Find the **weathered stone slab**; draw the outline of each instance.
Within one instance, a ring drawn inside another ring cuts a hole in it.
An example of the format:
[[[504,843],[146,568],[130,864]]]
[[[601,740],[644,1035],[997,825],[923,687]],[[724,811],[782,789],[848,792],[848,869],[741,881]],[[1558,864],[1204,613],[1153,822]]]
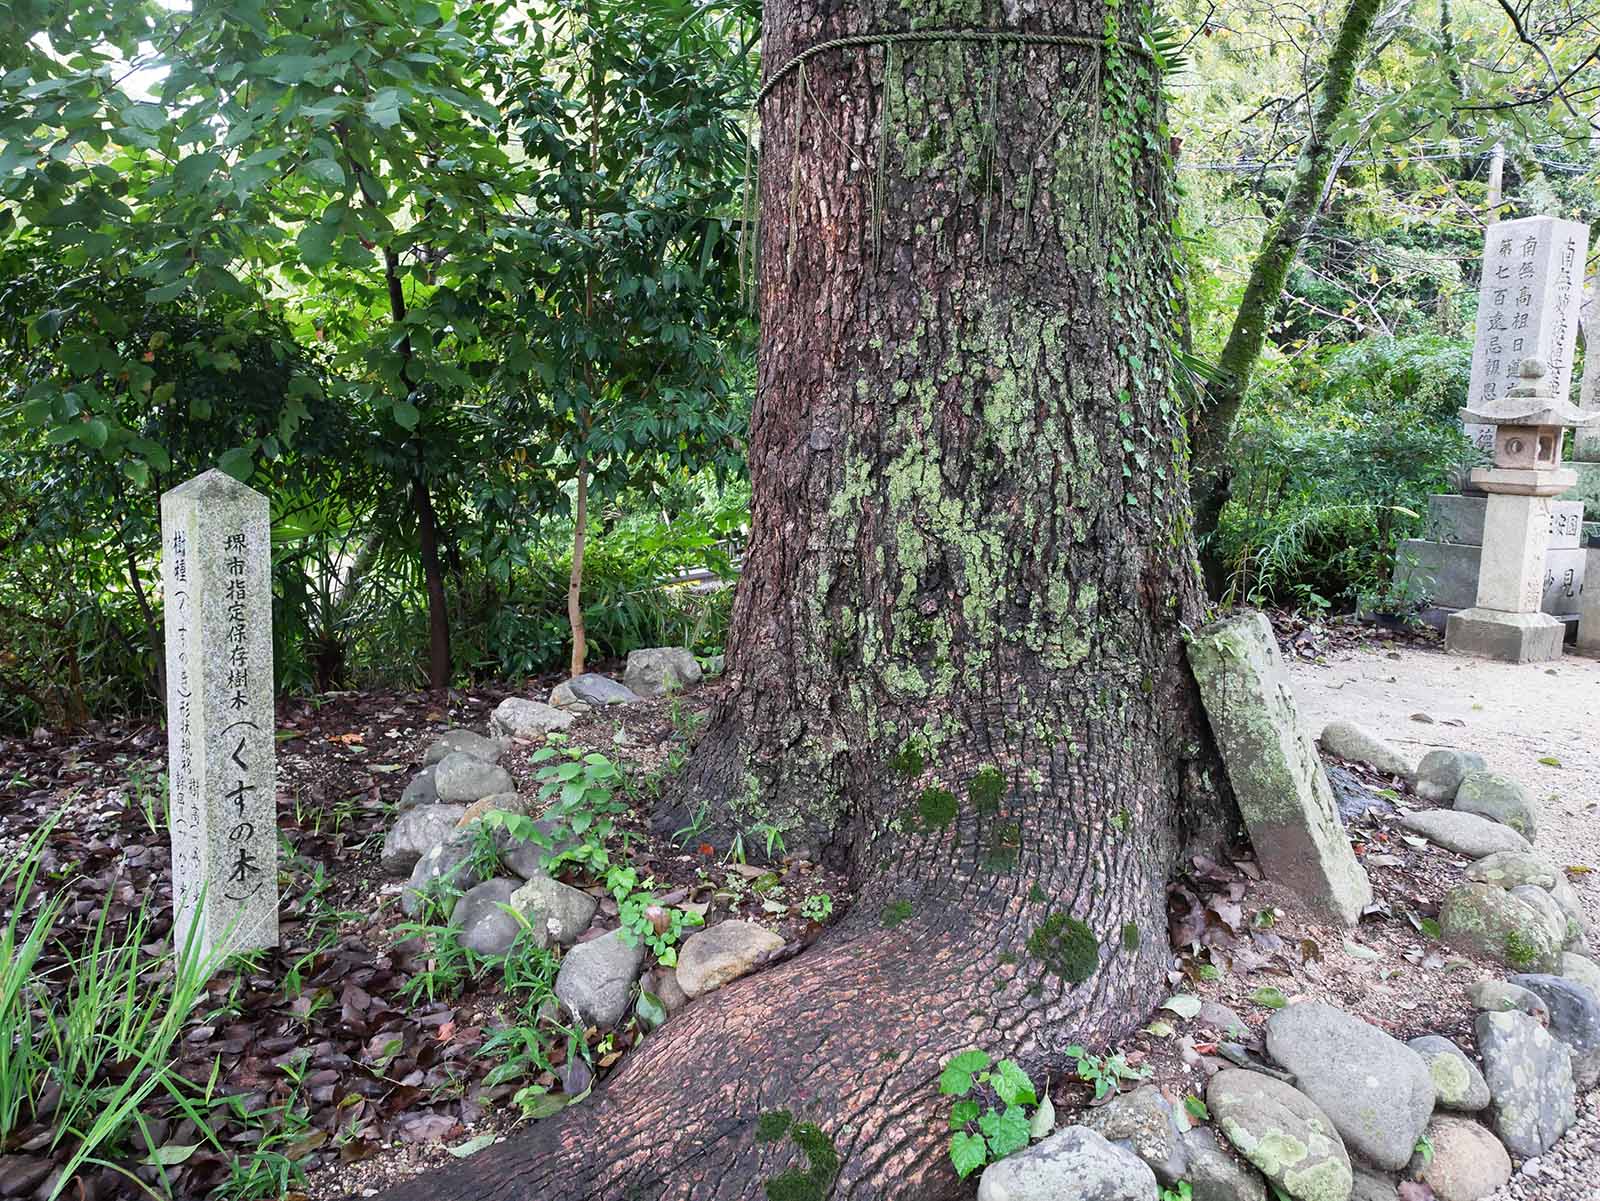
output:
[[[1484,1060],[1484,1074],[1492,1096],[1491,1109],[1494,1129],[1508,1150],[1518,1158],[1536,1158],[1551,1147],[1575,1121],[1575,1091],[1568,1048],[1556,1039],[1535,1019],[1519,1012],[1479,1013],[1474,1026],[1478,1050]]]
[[[1426,539],[1433,542],[1482,546],[1488,497],[1453,494],[1436,494],[1429,497],[1429,508],[1424,531]],[[1577,548],[1581,543],[1584,504],[1580,501],[1558,501],[1551,502],[1550,537],[1549,546],[1553,549]]]
[[[1482,547],[1415,540],[1402,541],[1396,556],[1394,578],[1397,583],[1411,583],[1437,607],[1445,609],[1468,609],[1476,604]],[[1545,554],[1545,568],[1540,606],[1543,612],[1557,615],[1578,614],[1586,563],[1585,552],[1578,548],[1552,548]]]
[[[1353,853],[1339,821],[1330,787],[1315,747],[1303,729],[1271,628],[1264,614],[1252,613],[1229,618],[1194,633],[1187,649],[1210,722],[1262,868],[1268,878],[1294,889],[1312,906],[1353,926],[1372,899],[1370,882]]]
[[[169,491],[161,497],[169,739],[169,824],[173,847],[174,939],[181,949],[192,934],[201,954],[277,946],[278,924],[275,728],[271,615],[270,516],[267,498],[220,471],[211,470]]]

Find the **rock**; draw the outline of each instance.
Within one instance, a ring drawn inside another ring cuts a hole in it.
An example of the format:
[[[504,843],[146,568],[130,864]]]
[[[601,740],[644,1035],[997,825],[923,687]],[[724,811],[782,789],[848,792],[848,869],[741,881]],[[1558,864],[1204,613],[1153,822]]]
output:
[[[1229,1007],[1209,999],[1202,1002],[1196,1018],[1200,1025],[1217,1031],[1230,1038],[1241,1037],[1249,1033],[1249,1027],[1238,1014]]]
[[[696,998],[750,972],[762,961],[785,944],[781,937],[758,925],[741,921],[724,921],[714,926],[696,931],[685,939],[678,953],[677,980],[687,998]]]
[[[676,647],[638,649],[629,653],[624,674],[624,683],[640,697],[658,697],[677,689],[699,683],[703,673],[692,653],[685,649]]]
[[[1325,725],[1318,742],[1325,752],[1343,760],[1364,763],[1387,775],[1395,775],[1410,778],[1417,768],[1400,750],[1354,722],[1337,720]]]
[[[1486,1012],[1522,1012],[1544,1024],[1548,1024],[1549,1014],[1548,1008],[1543,1000],[1526,989],[1501,980],[1483,980],[1468,989],[1468,998],[1476,1009]]]
[[[1419,1054],[1388,1035],[1335,1007],[1319,1002],[1303,1002],[1275,1012],[1266,1025],[1266,1047],[1273,1058],[1297,1077],[1297,1088],[1329,1117],[1347,1149],[1380,1168],[1399,1169],[1405,1166],[1434,1109],[1435,1089],[1427,1064]]]
[[[573,944],[588,928],[599,905],[598,898],[546,876],[534,876],[525,883],[520,881],[510,900],[511,905],[525,918],[532,930],[536,945],[543,947],[553,944],[567,946]]]
[[[1353,1166],[1353,1186],[1349,1201],[1395,1201],[1398,1195],[1396,1181],[1390,1176],[1358,1164]]]
[[[406,875],[415,867],[419,859],[445,839],[455,827],[456,823],[465,810],[462,805],[436,803],[415,806],[401,813],[385,837],[380,859],[382,870],[391,875]]]
[[[1309,1098],[1282,1082],[1254,1072],[1229,1068],[1216,1074],[1208,1085],[1206,1101],[1217,1125],[1236,1149],[1296,1201],[1347,1201],[1354,1183],[1348,1154],[1330,1119]]]
[[[401,895],[401,910],[407,917],[417,917],[422,911],[424,896],[437,894],[447,916],[454,906],[457,894],[465,892],[488,877],[478,860],[476,827],[465,830],[452,830],[448,836],[419,859]]]
[[[447,731],[430,745],[424,755],[424,763],[430,765],[437,764],[450,753],[464,753],[491,764],[497,763],[506,746],[499,740],[487,738],[472,731],[458,728]]]
[[[1087,1127],[1070,1126],[985,1168],[979,1182],[977,1201],[1057,1201],[1069,1197],[1076,1201],[1158,1201],[1158,1185],[1150,1169],[1130,1152],[1113,1145]]]
[[[1475,814],[1450,810],[1425,810],[1405,814],[1397,821],[1401,827],[1424,837],[1441,847],[1473,859],[1480,859],[1496,852],[1512,851],[1531,852],[1531,844],[1510,828]]]
[[[505,769],[461,752],[452,752],[438,762],[434,784],[442,801],[457,803],[470,803],[492,795],[516,791],[514,781]]]
[[[1185,1177],[1190,1184],[1192,1201],[1267,1201],[1266,1185],[1259,1173],[1248,1164],[1243,1164],[1222,1149],[1210,1128],[1201,1126],[1187,1130],[1182,1139],[1188,1164]]]
[[[1566,952],[1560,957],[1559,974],[1564,978],[1587,988],[1600,1001],[1600,965],[1582,955]]]
[[[1448,749],[1435,749],[1424,755],[1413,778],[1413,789],[1421,799],[1436,803],[1449,803],[1453,800],[1463,778],[1471,772],[1484,770],[1486,765],[1482,756],[1474,753]]]
[[[1330,787],[1317,752],[1302,728],[1283,664],[1268,620],[1260,613],[1245,613],[1210,625],[1192,634],[1187,651],[1207,713],[1263,873],[1272,881],[1293,890],[1312,907],[1353,926],[1373,897],[1370,882],[1354,855],[1338,819]]]
[[[439,800],[435,784],[436,766],[431,765],[422,769],[406,786],[396,804],[396,811],[402,813],[420,805],[433,804]]]
[[[1439,1035],[1428,1035],[1410,1040],[1407,1045],[1423,1058],[1433,1082],[1436,1106],[1463,1112],[1475,1112],[1487,1107],[1490,1098],[1488,1088],[1476,1063],[1452,1041]]]
[[[1521,1012],[1479,1014],[1475,1022],[1476,1039],[1490,1093],[1493,1128],[1508,1151],[1519,1159],[1535,1158],[1548,1150],[1575,1120],[1575,1092],[1570,1067],[1570,1052],[1537,1021]]]
[[[458,900],[451,913],[450,924],[461,929],[461,945],[481,955],[502,956],[510,950],[521,928],[516,916],[507,909],[519,882],[503,878],[492,878],[471,888]]]
[[[1432,1157],[1425,1164],[1419,1154],[1413,1162],[1410,1175],[1430,1186],[1437,1201],[1480,1201],[1509,1181],[1512,1173],[1511,1162],[1504,1146],[1483,1126],[1469,1119],[1441,1116],[1430,1121],[1426,1135],[1432,1146]]]
[[[550,695],[549,705],[564,709],[580,704],[598,708],[613,705],[637,702],[642,698],[629,687],[598,673],[585,673],[557,685]]]
[[[462,817],[457,823],[458,827],[465,827],[477,821],[491,811],[523,816],[528,814],[528,802],[514,792],[506,792],[485,797],[468,805]]]
[[[1502,851],[1486,856],[1470,866],[1466,874],[1469,880],[1493,885],[1510,890],[1523,885],[1531,885],[1548,890],[1554,888],[1558,873],[1555,868],[1540,856],[1532,853]]]
[[[1483,955],[1520,970],[1537,970],[1554,966],[1559,960],[1561,940],[1552,934],[1545,914],[1512,894],[1490,885],[1465,882],[1452,888],[1440,904],[1439,921],[1443,940],[1452,946]]]
[[[1566,948],[1569,930],[1567,918],[1549,891],[1532,885],[1520,885],[1510,890],[1512,895],[1539,913],[1550,938],[1560,948]]]
[[[550,844],[549,848],[531,838],[523,838],[503,826],[495,831],[494,837],[501,864],[509,871],[526,880],[547,875],[542,862],[546,856],[558,854],[578,846],[581,840],[572,834],[566,820],[552,818],[538,818],[532,824]]]
[[[1389,800],[1380,796],[1350,769],[1338,763],[1325,764],[1325,770],[1334,799],[1336,810],[1341,821],[1347,827],[1356,821],[1371,815],[1390,817],[1396,810]]]
[[[1082,1125],[1096,1132],[1107,1140],[1132,1152],[1152,1170],[1160,1183],[1172,1185],[1186,1174],[1187,1156],[1180,1136],[1188,1125],[1179,1123],[1171,1104],[1155,1085],[1144,1085],[1128,1093],[1117,1096],[1100,1108],[1088,1110],[1083,1116]]]
[[[647,972],[641,983],[642,988],[656,996],[670,1015],[679,1012],[690,1001],[677,983],[675,968],[661,967],[653,972]]]
[[[1453,806],[1456,811],[1478,814],[1514,829],[1531,843],[1536,840],[1536,807],[1530,796],[1517,782],[1504,775],[1487,771],[1475,771],[1465,775],[1456,794]]]
[[[554,986],[555,995],[584,1022],[604,1028],[613,1026],[627,1014],[630,995],[645,953],[642,940],[631,946],[623,940],[620,929],[570,948],[563,959]]]
[[[491,730],[505,737],[540,741],[549,733],[567,728],[574,722],[575,716],[545,703],[519,697],[508,697],[497,705],[490,718]]]
[[[1560,908],[1567,921],[1566,946],[1570,949],[1580,949],[1580,944],[1586,943],[1589,929],[1589,922],[1580,897],[1575,888],[1564,873],[1558,872],[1556,881],[1550,892],[1552,898]]]
[[[1600,1000],[1586,988],[1559,975],[1543,974],[1525,974],[1511,977],[1509,982],[1526,989],[1544,1002],[1549,1010],[1548,1032],[1569,1047],[1571,1054],[1571,1071],[1574,1082],[1579,1089],[1587,1090],[1600,1084]]]

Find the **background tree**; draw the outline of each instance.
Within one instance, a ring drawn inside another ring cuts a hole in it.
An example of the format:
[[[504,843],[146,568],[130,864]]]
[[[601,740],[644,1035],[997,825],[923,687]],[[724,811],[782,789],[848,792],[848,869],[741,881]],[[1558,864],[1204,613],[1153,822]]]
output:
[[[949,11],[788,0],[766,9],[761,357],[751,456],[755,519],[736,604],[727,693],[689,767],[683,796],[712,802],[720,835],[763,822],[847,865],[859,894],[848,916],[799,959],[718,991],[650,1039],[584,1109],[390,1194],[397,1197],[752,1197],[766,1181],[785,1195],[944,1197],[957,1189],[935,1100],[943,1061],[974,1041],[1047,1074],[1075,1041],[1111,1041],[1139,1023],[1166,970],[1164,883],[1188,838],[1214,838],[1227,822],[1224,804],[1203,785],[1214,762],[1183,651],[1182,626],[1203,608],[1182,480],[1181,416],[1169,392],[1169,342],[1175,335],[1167,147],[1149,11],[1088,0],[1032,0],[986,11],[979,28],[1043,36],[1047,45],[953,37],[792,57],[833,37],[963,24]],[[800,1144],[756,1142],[759,1116],[782,1109],[821,1128]]]

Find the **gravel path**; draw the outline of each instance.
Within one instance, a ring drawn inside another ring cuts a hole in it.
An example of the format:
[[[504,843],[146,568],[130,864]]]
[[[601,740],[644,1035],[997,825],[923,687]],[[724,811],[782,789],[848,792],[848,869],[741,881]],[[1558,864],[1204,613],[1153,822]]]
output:
[[[1600,662],[1571,655],[1552,665],[1517,665],[1456,657],[1432,648],[1378,644],[1330,654],[1322,664],[1291,660],[1289,669],[1303,721],[1314,737],[1331,719],[1353,720],[1394,743],[1415,761],[1438,746],[1482,753],[1490,768],[1513,776],[1543,803],[1536,847],[1561,867],[1586,864],[1597,871],[1575,882],[1593,921],[1600,917],[1600,808]]]
[[[1600,747],[1600,663],[1570,655],[1553,665],[1515,665],[1460,658],[1429,647],[1373,645],[1328,655],[1322,664],[1292,659],[1288,667],[1303,721],[1314,737],[1327,722],[1339,718],[1353,720],[1389,740],[1415,761],[1437,746],[1482,753],[1491,768],[1513,776],[1543,801],[1537,847],[1559,866],[1588,865],[1597,871],[1574,881],[1592,920],[1600,920]],[[1600,1201],[1600,1091],[1579,1098],[1578,1121],[1548,1154],[1519,1166],[1511,1182],[1485,1201]]]

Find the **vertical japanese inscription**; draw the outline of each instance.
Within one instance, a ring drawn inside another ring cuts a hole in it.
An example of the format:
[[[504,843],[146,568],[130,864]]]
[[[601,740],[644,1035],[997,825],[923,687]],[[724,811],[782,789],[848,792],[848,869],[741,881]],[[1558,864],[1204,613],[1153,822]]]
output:
[[[270,611],[270,523],[266,498],[222,473],[212,470],[172,490],[162,498],[168,677],[170,828],[172,838],[176,935],[181,942],[193,930],[203,950],[238,950],[277,945],[277,854]]]

